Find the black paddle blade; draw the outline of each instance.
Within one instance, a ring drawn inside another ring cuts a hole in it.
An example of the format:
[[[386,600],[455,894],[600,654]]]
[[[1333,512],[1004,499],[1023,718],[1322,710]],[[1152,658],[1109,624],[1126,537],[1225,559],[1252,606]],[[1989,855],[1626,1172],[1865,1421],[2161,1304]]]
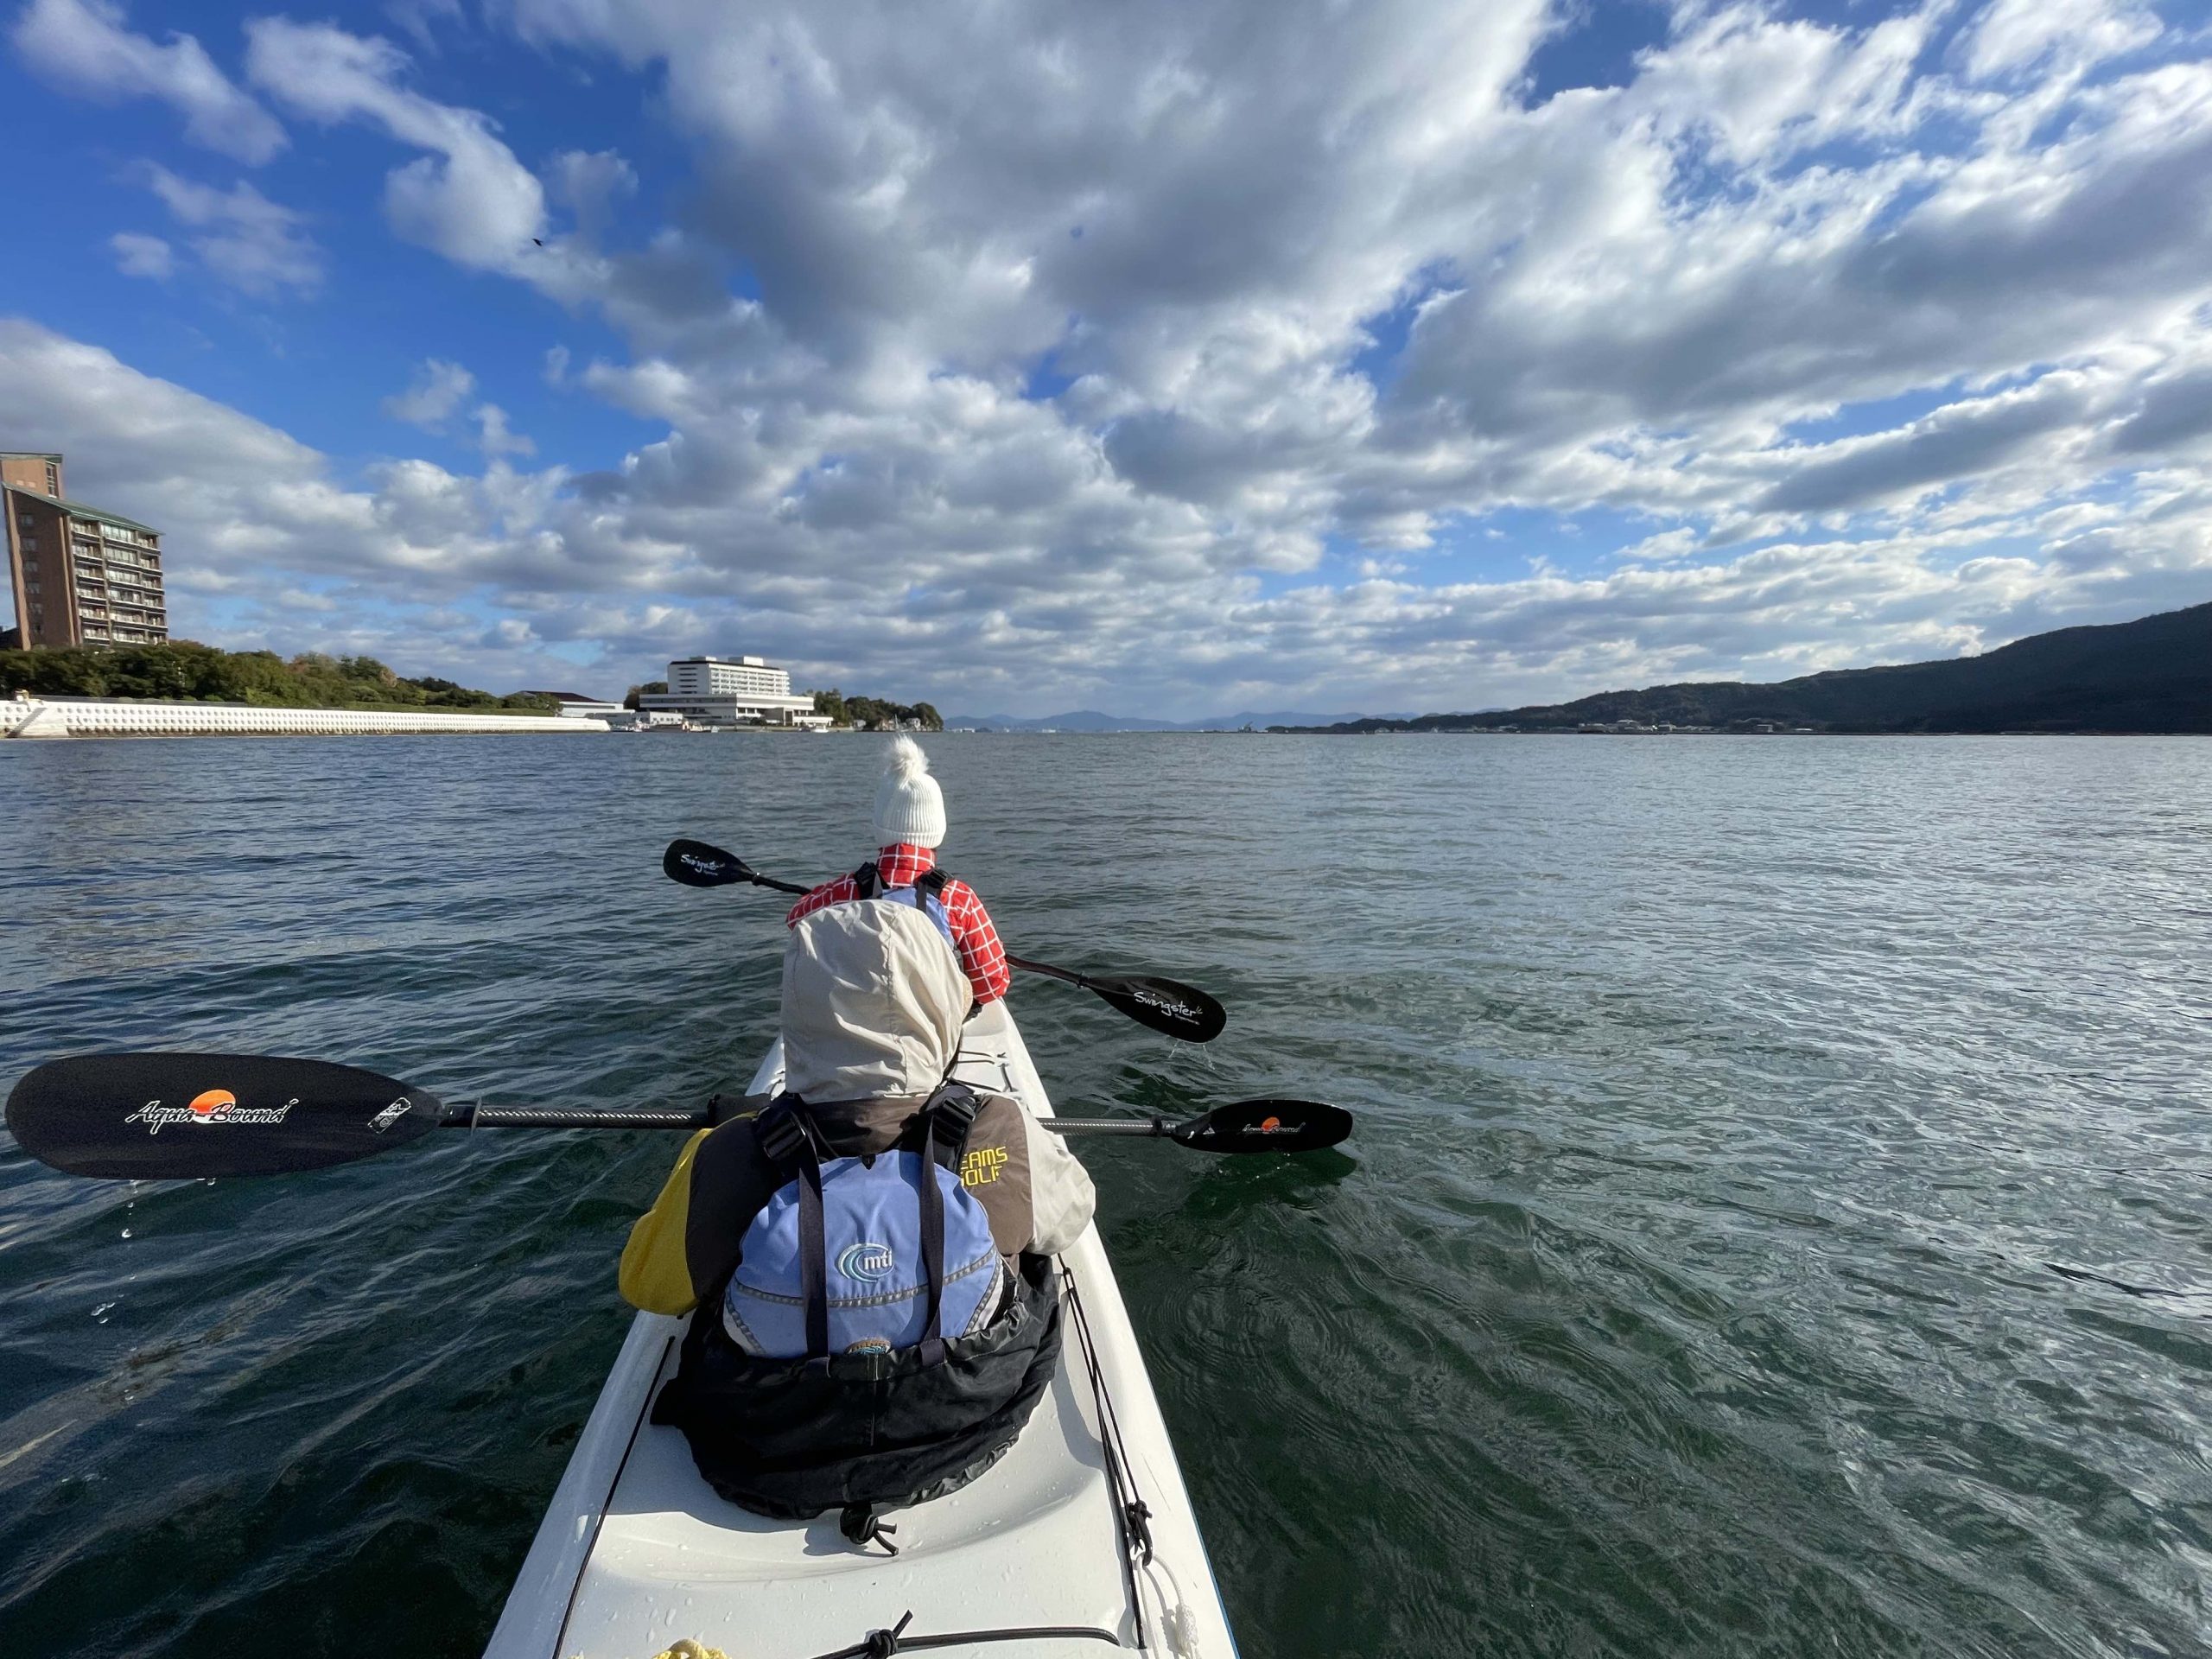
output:
[[[753,881],[755,873],[738,856],[705,842],[679,838],[671,842],[664,855],[664,873],[671,879],[694,887],[711,887]]]
[[[1154,977],[1108,978],[1087,976],[1079,982],[1127,1016],[1151,1028],[1184,1040],[1202,1044],[1214,1039],[1226,1026],[1226,1014],[1221,1004],[1205,993],[1180,982]]]
[[[1297,1153],[1333,1147],[1350,1136],[1354,1122],[1350,1113],[1332,1104],[1290,1099],[1261,1099],[1223,1106],[1199,1117],[1169,1128],[1170,1136],[1182,1146],[1218,1154]]]
[[[147,1179],[256,1175],[308,1170],[349,1162],[408,1142],[438,1125],[443,1109],[434,1096],[372,1072],[321,1061],[194,1053],[137,1053],[73,1057],[41,1065],[20,1081],[7,1099],[6,1124],[26,1152],[46,1165],[78,1175]]]

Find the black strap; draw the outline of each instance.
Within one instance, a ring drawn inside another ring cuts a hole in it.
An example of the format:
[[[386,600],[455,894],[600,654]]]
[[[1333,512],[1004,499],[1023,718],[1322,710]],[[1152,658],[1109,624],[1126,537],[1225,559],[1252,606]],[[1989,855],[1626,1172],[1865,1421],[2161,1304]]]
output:
[[[894,1659],[897,1655],[920,1650],[971,1647],[981,1644],[1015,1642],[1032,1643],[1042,1640],[1089,1640],[1120,1649],[1124,1645],[1115,1633],[1094,1627],[1061,1627],[1042,1626],[910,1635],[906,1633],[913,1616],[910,1610],[893,1627],[869,1631],[860,1643],[820,1656],[816,1659]]]
[[[944,1351],[941,1328],[941,1304],[944,1287],[944,1216],[943,1193],[938,1180],[938,1133],[941,1120],[933,1106],[924,1110],[923,1162],[920,1172],[921,1252],[928,1284],[926,1320],[920,1347],[923,1364],[932,1367],[944,1363]]]
[[[957,1173],[968,1138],[982,1103],[973,1089],[957,1084],[942,1088],[922,1111],[920,1209],[922,1258],[928,1280],[926,1323],[919,1347],[925,1366],[941,1364],[944,1357],[941,1306],[944,1287],[944,1206],[937,1172],[940,1165]]]
[[[829,1313],[826,1229],[823,1213],[819,1133],[799,1096],[782,1094],[752,1120],[752,1130],[760,1150],[782,1179],[798,1184],[798,1240],[810,1360],[826,1360],[829,1353]]]
[[[942,868],[933,868],[922,874],[911,884],[918,907],[926,908],[925,899],[934,899],[942,903],[943,892],[952,878]],[[850,878],[855,884],[857,898],[875,899],[883,889],[879,865],[874,860],[858,867]]]
[[[821,1166],[810,1139],[803,1135],[798,1174],[798,1226],[801,1274],[810,1359],[827,1360],[830,1350],[826,1236],[823,1202]]]

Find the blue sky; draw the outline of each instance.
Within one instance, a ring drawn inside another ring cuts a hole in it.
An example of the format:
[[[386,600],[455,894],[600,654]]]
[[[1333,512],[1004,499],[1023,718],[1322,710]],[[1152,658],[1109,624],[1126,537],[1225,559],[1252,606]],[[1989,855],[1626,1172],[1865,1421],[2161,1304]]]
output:
[[[380,400],[405,382],[404,368],[426,357],[467,362],[484,395],[513,410],[527,407],[540,458],[582,469],[601,467],[662,430],[594,398],[557,397],[542,382],[545,351],[563,342],[581,357],[620,351],[620,339],[592,314],[470,271],[392,235],[375,205],[393,158],[391,144],[360,129],[295,130],[289,147],[251,170],[179,141],[175,113],[153,100],[89,100],[24,69],[18,54],[0,108],[0,145],[14,155],[44,155],[49,164],[10,181],[14,204],[58,229],[53,238],[11,238],[0,251],[0,283],[13,311],[110,348],[144,372],[177,381],[280,427],[349,467],[403,451],[463,466],[474,457],[462,436],[428,436],[380,413]],[[664,180],[664,200],[618,200],[616,235],[643,237],[672,210],[686,165],[681,150],[641,108],[651,90],[617,68],[593,74],[569,53],[531,50],[448,19],[437,31],[438,51],[424,52],[385,7],[353,5],[315,12],[364,35],[388,35],[414,48],[413,79],[427,94],[486,111],[519,155],[618,148]],[[206,279],[149,285],[118,271],[107,244],[120,226],[170,234],[172,226],[143,178],[149,162],[222,189],[239,180],[297,210],[322,256],[314,287],[257,296]],[[146,14],[146,32],[182,31],[235,58],[243,15],[232,9],[188,5]]]
[[[71,492],[164,528],[178,632],[225,645],[372,652],[412,672],[615,692],[691,651],[764,652],[800,677],[968,709],[1093,707],[1175,717],[1239,708],[1484,707],[1657,678],[1764,677],[1986,649],[2025,632],[2212,600],[2212,28],[2200,7],[2119,0],[1964,0],[1921,5],[1384,1],[1349,10],[1280,0],[1088,10],[592,0],[408,0],[296,14],[32,0],[0,12],[0,145],[41,165],[10,174],[10,207],[48,234],[0,245],[0,447],[67,451]]]

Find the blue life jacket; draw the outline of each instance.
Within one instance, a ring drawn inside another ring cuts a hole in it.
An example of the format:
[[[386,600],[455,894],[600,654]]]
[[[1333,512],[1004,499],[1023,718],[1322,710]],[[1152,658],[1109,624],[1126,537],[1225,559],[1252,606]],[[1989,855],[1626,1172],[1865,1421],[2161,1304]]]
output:
[[[974,1335],[990,1323],[1002,1299],[1006,1274],[985,1209],[963,1185],[958,1168],[978,1103],[973,1091],[957,1084],[940,1091],[922,1111],[908,1137],[918,1145],[869,1157],[830,1155],[803,1101],[786,1096],[762,1113],[753,1127],[762,1153],[787,1179],[746,1229],[739,1265],[727,1284],[721,1307],[723,1331],[741,1351],[759,1356],[826,1360],[830,1355],[920,1350],[925,1365],[941,1363],[945,1339]]]
[[[912,904],[927,914],[947,939],[957,945],[948,912],[942,899],[942,891],[950,879],[944,871],[933,869],[925,873],[911,886],[884,887],[876,863],[872,861],[856,869],[853,876],[861,899],[879,899],[887,902]]]

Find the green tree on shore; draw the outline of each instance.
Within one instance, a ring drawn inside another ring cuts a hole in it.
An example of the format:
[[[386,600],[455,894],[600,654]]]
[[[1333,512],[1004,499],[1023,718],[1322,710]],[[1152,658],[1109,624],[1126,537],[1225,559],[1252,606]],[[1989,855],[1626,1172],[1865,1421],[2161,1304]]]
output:
[[[206,702],[277,707],[345,708],[366,706],[458,711],[496,709],[556,713],[550,700],[516,694],[501,696],[435,677],[408,679],[372,657],[301,653],[288,661],[270,652],[229,652],[194,642],[181,640],[139,646],[0,651],[0,694]]]
[[[943,721],[937,709],[926,702],[908,706],[863,696],[847,696],[836,688],[809,692],[814,700],[815,712],[830,717],[835,724],[870,731],[891,729],[900,724],[926,731],[943,731]]]

